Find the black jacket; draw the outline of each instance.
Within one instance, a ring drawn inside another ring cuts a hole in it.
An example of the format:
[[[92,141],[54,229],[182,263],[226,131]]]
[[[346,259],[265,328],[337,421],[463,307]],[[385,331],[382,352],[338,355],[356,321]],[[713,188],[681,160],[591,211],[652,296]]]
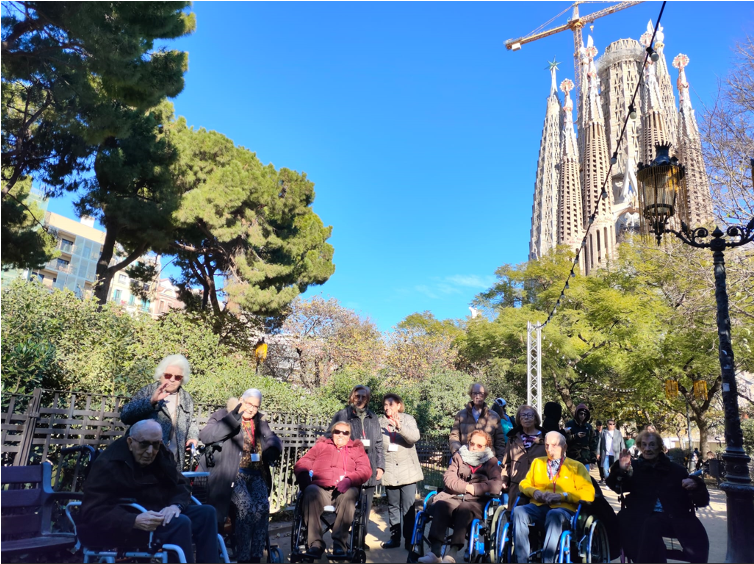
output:
[[[691,478],[698,482],[698,488],[690,491],[681,487],[682,480],[689,477],[688,472],[680,465],[669,460],[667,456],[661,453],[656,464],[650,464],[641,457],[634,461],[627,472],[621,471],[618,460],[614,463],[606,480],[608,487],[617,492],[621,491],[625,494],[625,508],[640,515],[651,515],[659,498],[663,510],[671,517],[694,515],[694,506],[703,507],[709,504],[709,493],[703,481],[697,477]]]
[[[154,408],[150,400],[155,391],[159,386],[160,382],[155,382],[140,389],[124,407],[121,412],[121,421],[125,424],[130,426],[141,420],[154,419],[160,424],[163,430],[163,442],[167,445],[170,439],[172,428],[172,421],[168,410],[163,400]],[[193,399],[187,391],[180,387],[178,392],[179,396],[179,403],[177,411],[175,432],[177,445],[176,465],[178,470],[182,471],[184,467],[186,441],[198,438],[198,429],[193,414]]]
[[[577,408],[576,412],[582,410],[587,413],[582,425],[578,423],[575,418],[566,423],[565,432],[567,443],[567,457],[578,461],[585,465],[597,462],[597,450],[599,437],[589,422],[591,418],[591,414],[584,404],[580,404]],[[578,433],[584,433],[584,437],[579,437]]]
[[[229,511],[233,483],[236,479],[243,450],[244,438],[241,429],[240,416],[236,410],[230,413],[224,408],[213,413],[208,422],[199,434],[200,440],[210,449],[214,444],[222,448],[214,456],[215,466],[205,469],[210,472],[208,483],[209,504],[213,505],[217,512],[218,522],[223,523]],[[282,449],[282,443],[258,411],[254,419],[254,425],[261,437],[262,459],[264,463],[262,472],[267,487],[267,496],[271,488],[271,475],[269,469],[269,464],[279,459]]]
[[[98,546],[120,546],[133,533],[138,532],[133,528],[137,513],[118,504],[122,498],[131,498],[148,510],[158,511],[170,505],[188,506],[190,502],[190,491],[185,478],[177,471],[172,454],[162,447],[154,462],[145,468],[139,467],[128,448],[127,437],[122,437],[111,444],[95,461],[84,484],[84,496],[77,525],[80,533],[87,543],[93,542]]]
[[[377,469],[380,468],[384,471],[385,465],[385,460],[383,448],[382,430],[378,418],[371,410],[367,409],[366,415],[364,419],[364,427],[362,430],[362,423],[355,410],[350,404],[333,416],[331,426],[335,423],[341,421],[346,421],[350,424],[351,430],[351,438],[361,440],[366,439],[370,441],[370,445],[365,448],[367,454],[372,468],[372,476],[365,486],[377,486],[376,473]]]

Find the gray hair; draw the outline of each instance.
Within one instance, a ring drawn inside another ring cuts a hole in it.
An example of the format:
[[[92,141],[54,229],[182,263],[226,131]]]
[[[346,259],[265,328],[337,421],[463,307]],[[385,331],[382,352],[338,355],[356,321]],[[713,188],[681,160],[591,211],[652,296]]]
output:
[[[173,354],[165,357],[159,364],[155,370],[154,379],[159,381],[167,369],[172,366],[175,366],[181,369],[183,373],[181,384],[188,384],[190,379],[191,371],[190,365],[186,357],[180,354]]]
[[[162,433],[162,428],[158,421],[154,419],[146,419],[138,421],[132,425],[129,431],[128,435],[132,437],[135,435],[141,436],[141,431],[145,431],[149,428],[154,428]]]
[[[243,400],[250,398],[255,397],[259,399],[261,406],[262,398],[262,393],[260,390],[253,388],[246,390],[242,395],[240,399]]]
[[[551,431],[545,434],[545,442],[547,442],[547,439],[552,435],[556,436],[558,437],[561,448],[565,449],[567,445],[566,437],[558,431]]]

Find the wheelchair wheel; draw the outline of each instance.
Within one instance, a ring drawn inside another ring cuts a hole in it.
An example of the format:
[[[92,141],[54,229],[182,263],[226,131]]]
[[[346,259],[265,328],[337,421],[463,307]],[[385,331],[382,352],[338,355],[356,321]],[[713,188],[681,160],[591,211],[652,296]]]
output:
[[[504,506],[497,507],[497,509],[493,518],[491,529],[491,536],[492,540],[491,544],[490,557],[491,562],[496,563],[511,562],[511,554],[512,542],[510,514]]]
[[[366,561],[366,554],[364,550],[360,549],[354,549],[354,553],[351,559],[352,564],[353,563],[359,563],[364,564]]]
[[[414,527],[412,535],[411,549],[408,554],[407,563],[416,563],[420,557],[424,556],[424,550],[426,527],[429,519],[425,510],[418,510],[416,514]]]
[[[291,561],[298,560],[300,556],[307,552],[307,532],[301,509],[301,495],[299,495],[297,499],[294,511],[293,524],[291,535]]]
[[[482,562],[486,555],[484,529],[482,522],[478,519],[474,519],[470,528],[468,545],[469,547],[468,562],[475,563]]]
[[[268,554],[268,562],[273,563],[283,563],[283,556],[282,552],[279,548],[275,547],[271,548]]]
[[[602,522],[595,520],[587,530],[587,538],[586,561],[590,563],[607,563],[611,561],[610,556],[610,546],[606,528]]]

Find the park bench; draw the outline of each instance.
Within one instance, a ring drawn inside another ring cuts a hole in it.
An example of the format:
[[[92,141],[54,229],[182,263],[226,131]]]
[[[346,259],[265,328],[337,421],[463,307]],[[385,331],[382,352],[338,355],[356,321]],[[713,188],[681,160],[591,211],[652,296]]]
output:
[[[12,555],[39,552],[53,552],[58,549],[71,548],[76,544],[76,536],[73,532],[53,531],[53,516],[58,508],[58,501],[83,498],[83,494],[78,492],[54,492],[51,485],[52,465],[46,462],[40,465],[5,467],[0,470],[2,489],[0,501],[2,508],[1,522],[2,526],[1,552],[4,559]]]

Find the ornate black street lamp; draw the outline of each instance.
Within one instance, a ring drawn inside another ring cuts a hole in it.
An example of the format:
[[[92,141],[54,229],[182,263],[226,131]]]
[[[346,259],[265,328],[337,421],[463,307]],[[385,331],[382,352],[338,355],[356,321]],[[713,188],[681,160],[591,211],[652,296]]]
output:
[[[694,247],[711,249],[713,253],[719,346],[719,355],[722,377],[722,391],[724,408],[726,449],[723,455],[727,475],[720,487],[725,491],[727,502],[727,562],[754,562],[754,491],[748,471],[749,456],[744,452],[733,357],[724,254],[724,249],[741,246],[754,241],[754,216],[746,226],[729,226],[725,233],[718,227],[711,233],[704,227],[688,228],[688,200],[684,167],[674,158],[668,157],[669,145],[657,145],[657,157],[649,166],[639,164],[637,178],[640,183],[639,195],[643,233],[654,233],[659,244],[664,233],[672,233],[686,244]],[[752,173],[754,183],[754,159],[751,159]]]

